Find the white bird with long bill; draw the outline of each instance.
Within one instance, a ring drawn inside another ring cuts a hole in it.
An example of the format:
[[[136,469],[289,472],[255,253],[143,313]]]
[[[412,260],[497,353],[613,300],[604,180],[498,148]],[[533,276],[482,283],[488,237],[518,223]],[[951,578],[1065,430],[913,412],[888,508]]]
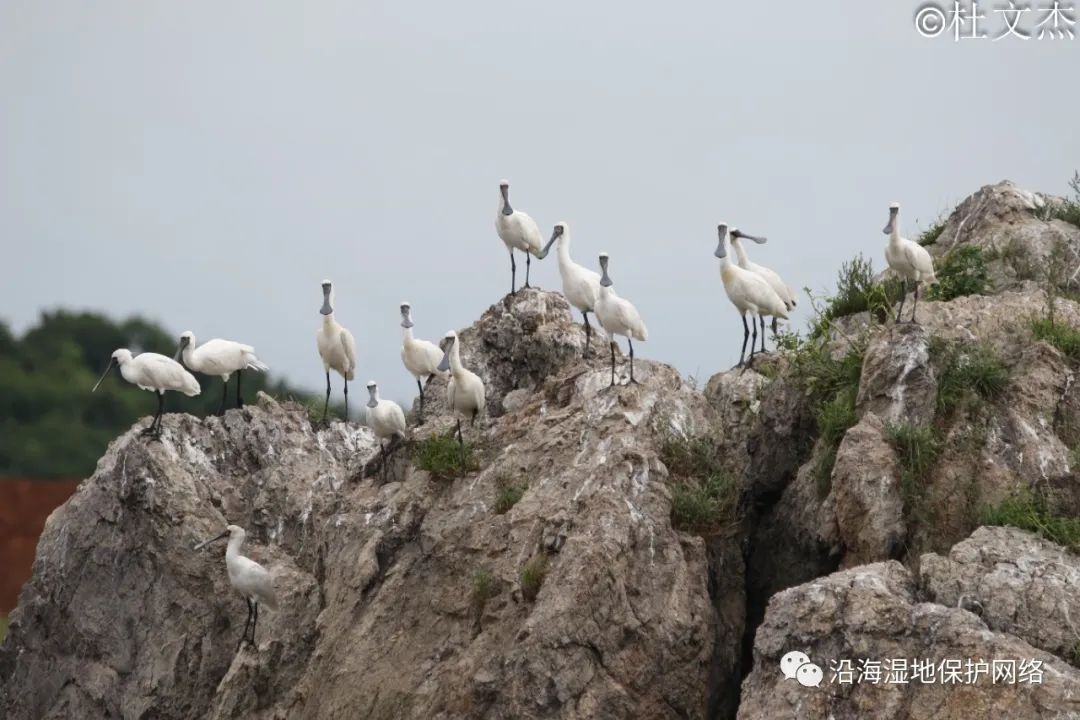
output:
[[[330,280],[324,280],[322,284],[323,302],[320,313],[323,317],[323,322],[317,333],[317,345],[326,375],[326,396],[324,404],[323,423],[327,420],[328,405],[331,392],[330,373],[331,368],[344,378],[345,414],[346,423],[348,419],[348,382],[354,379],[357,366],[357,351],[355,339],[351,333],[335,320],[333,286]]]
[[[228,340],[212,339],[196,347],[196,339],[192,331],[186,331],[180,337],[179,347],[173,359],[182,359],[184,364],[193,371],[208,375],[219,375],[223,382],[222,402],[219,414],[224,414],[226,406],[227,385],[231,375],[236,373],[236,384],[237,408],[242,407],[241,380],[244,369],[262,372],[269,370],[268,366],[259,361],[252,346]]]
[[[599,257],[599,262],[602,272],[600,292],[595,307],[597,317],[610,338],[611,376],[610,388],[615,386],[615,357],[616,335],[627,337],[629,353],[629,384],[640,384],[634,377],[633,361],[634,357],[633,340],[648,341],[648,331],[640,315],[634,305],[614,292],[613,283],[608,273],[609,255],[603,252]]]
[[[516,292],[516,263],[514,257],[514,249],[525,252],[527,264],[525,288],[529,288],[529,274],[532,255],[540,256],[542,250],[543,238],[539,227],[534,219],[527,214],[512,207],[509,200],[509,182],[503,178],[500,182],[499,205],[495,223],[497,234],[504,243],[510,255],[512,274],[512,283],[511,296]]]
[[[888,265],[902,278],[902,294],[895,321],[900,322],[901,314],[907,291],[907,280],[912,280],[915,285],[911,322],[916,322],[917,303],[919,298],[920,282],[925,281],[933,285],[937,280],[932,257],[926,249],[917,243],[901,236],[899,219],[900,207],[899,203],[890,204],[889,220],[882,233],[889,235],[889,241],[885,250],[885,255]]]
[[[158,397],[158,409],[150,426],[142,431],[141,435],[161,438],[161,421],[164,410],[164,396],[166,391],[180,392],[190,397],[200,395],[201,389],[195,377],[174,360],[158,353],[145,352],[135,356],[127,349],[120,348],[113,352],[108,365],[98,382],[93,387],[92,392],[96,391],[114,365],[118,365],[122,376],[126,381],[144,390],[155,392]]]
[[[237,646],[237,651],[248,637],[248,630],[250,626],[250,642],[257,647],[255,637],[259,605],[261,604],[276,612],[278,605],[271,574],[260,564],[239,553],[246,537],[244,529],[235,525],[228,525],[223,533],[195,546],[194,550],[199,550],[209,544],[227,537],[229,539],[225,556],[227,573],[231,586],[244,597],[248,608],[247,618],[242,636]]]

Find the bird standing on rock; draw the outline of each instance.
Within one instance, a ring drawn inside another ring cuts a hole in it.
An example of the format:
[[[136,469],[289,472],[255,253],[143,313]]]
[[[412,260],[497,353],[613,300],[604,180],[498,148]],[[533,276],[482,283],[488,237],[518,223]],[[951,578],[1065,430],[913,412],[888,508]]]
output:
[[[369,381],[367,388],[369,392],[367,423],[375,436],[379,439],[383,468],[384,480],[388,472],[387,463],[387,452],[383,440],[391,440],[395,437],[406,439],[406,422],[402,408],[393,401],[380,399],[377,384],[373,381]]]
[[[595,308],[597,317],[610,338],[611,372],[611,387],[615,387],[615,357],[616,335],[622,335],[628,339],[630,375],[628,384],[640,384],[634,377],[633,366],[634,353],[632,341],[636,339],[643,342],[648,340],[648,331],[637,310],[629,301],[616,295],[613,289],[613,283],[608,274],[608,265],[609,257],[606,252],[599,255],[599,263],[602,270],[599,293]]]
[[[882,233],[889,235],[889,241],[884,252],[888,265],[901,277],[903,292],[896,316],[896,322],[900,322],[901,313],[907,290],[907,280],[911,280],[915,282],[914,298],[911,321],[916,322],[917,303],[919,298],[919,285],[922,280],[932,284],[937,282],[932,256],[924,247],[906,238],[901,237],[899,227],[900,203],[892,203],[890,207],[889,220]]]
[[[460,418],[464,417],[470,420],[470,424],[474,424],[476,418],[485,407],[485,387],[480,377],[463,366],[460,356],[460,342],[456,332],[450,330],[445,337],[446,349],[439,367],[440,372],[450,370],[451,376],[447,388],[447,402],[449,409],[457,415],[456,429],[460,447],[464,450],[464,444]]]
[[[588,315],[590,311],[594,312],[601,288],[601,278],[599,274],[572,261],[569,254],[571,239],[568,225],[564,221],[555,225],[551,238],[540,253],[539,258],[546,257],[552,244],[558,241],[558,262],[564,295],[570,304],[582,312],[586,336],[584,356],[588,356],[592,330]]]
[[[190,397],[199,395],[201,391],[200,385],[195,378],[176,361],[160,354],[147,352],[135,356],[127,349],[117,349],[111,356],[109,364],[99,380],[91,391],[95,392],[115,364],[119,366],[122,377],[128,382],[135,385],[141,389],[155,392],[158,397],[158,409],[150,426],[142,431],[141,435],[161,438],[161,421],[164,410],[164,395],[167,390],[181,392]]]
[[[334,370],[344,378],[345,418],[348,422],[348,382],[354,379],[357,363],[357,355],[356,344],[352,334],[337,322],[334,315],[333,300],[333,285],[328,279],[322,282],[323,302],[320,312],[323,316],[323,324],[317,332],[317,345],[326,375],[326,395],[322,423],[326,423],[329,399],[331,394],[330,369]]]
[[[225,531],[219,535],[196,545],[194,550],[199,550],[209,544],[227,537],[229,538],[225,557],[228,576],[231,586],[243,595],[247,603],[248,613],[242,637],[237,646],[237,652],[248,637],[248,628],[250,627],[250,643],[256,646],[255,633],[260,603],[271,609],[276,611],[278,606],[271,575],[261,564],[239,554],[247,534],[240,526],[228,525]]]
[[[767,238],[750,235],[742,232],[736,228],[732,228],[730,232],[731,244],[737,257],[739,267],[752,272],[763,278],[781,299],[789,312],[795,308],[796,304],[795,294],[776,272],[764,266],[754,263],[750,260],[740,239],[745,238],[759,244],[764,244]],[[761,351],[765,353],[765,324],[764,315],[759,318],[762,332]],[[772,329],[775,335],[777,331],[777,319],[774,315],[772,319]]]
[[[180,342],[174,359],[182,359],[184,364],[192,370],[208,375],[219,375],[223,381],[222,403],[219,414],[225,414],[227,384],[232,373],[236,373],[237,407],[242,407],[241,380],[243,370],[248,369],[262,372],[270,368],[257,358],[253,347],[229,340],[212,339],[195,348],[196,339],[191,331],[186,331],[180,337]]]
[[[532,254],[540,257],[543,240],[539,227],[534,219],[525,213],[512,207],[509,200],[509,182],[505,179],[500,181],[500,191],[499,206],[495,223],[497,234],[504,243],[510,254],[512,273],[512,283],[511,296],[516,292],[516,263],[514,257],[514,249],[525,251],[527,264],[525,288],[529,288],[529,274]]]
[[[718,227],[719,243],[714,255],[721,260],[721,277],[726,295],[741,315],[744,327],[744,338],[737,367],[743,366],[747,340],[751,335],[746,319],[747,312],[751,314],[753,329],[750,358],[752,362],[757,334],[757,318],[767,315],[786,320],[788,316],[787,309],[782,299],[761,276],[732,263],[727,253],[728,225],[722,222]]]
[[[400,306],[401,318],[401,326],[403,330],[403,342],[401,352],[402,361],[409,373],[415,378],[419,393],[420,405],[419,418],[423,423],[424,393],[423,377],[430,381],[439,372],[438,367],[444,352],[438,346],[431,342],[414,338],[412,329],[414,325],[411,316],[411,305],[407,302],[402,302]]]

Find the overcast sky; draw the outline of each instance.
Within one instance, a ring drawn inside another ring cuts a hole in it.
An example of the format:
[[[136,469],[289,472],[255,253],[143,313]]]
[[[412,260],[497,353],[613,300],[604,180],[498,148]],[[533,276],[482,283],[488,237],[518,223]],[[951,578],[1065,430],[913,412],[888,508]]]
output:
[[[888,203],[903,202],[903,231],[909,236],[982,185],[1009,178],[1031,189],[1062,193],[1080,159],[1079,41],[922,38],[912,26],[917,2],[531,2],[310,2],[1,0],[0,11],[0,317],[21,333],[46,308],[94,309],[119,317],[142,313],[173,330],[250,342],[277,374],[316,390],[324,383],[315,344],[323,277],[335,280],[338,316],[359,341],[359,381],[376,378],[390,397],[408,398],[412,381],[400,364],[399,301],[412,301],[417,335],[437,340],[447,329],[465,327],[508,290],[509,261],[493,227],[499,178],[511,179],[513,205],[535,217],[546,235],[557,220],[571,224],[576,260],[591,267],[606,249],[617,291],[637,304],[651,335],[636,351],[703,378],[737,361],[743,329],[722,290],[714,251],[719,220],[770,237],[768,245],[751,248],[753,260],[773,267],[794,287],[830,288],[840,263],[861,250],[882,268]],[[535,285],[559,288],[555,254],[532,268]],[[1001,21],[985,3],[988,31]]]

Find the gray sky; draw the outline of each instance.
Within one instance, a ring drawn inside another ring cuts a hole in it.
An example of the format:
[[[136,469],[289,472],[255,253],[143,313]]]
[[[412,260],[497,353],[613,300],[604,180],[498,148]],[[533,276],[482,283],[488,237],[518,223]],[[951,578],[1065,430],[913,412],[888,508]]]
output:
[[[916,2],[626,3],[555,0],[543,3],[215,2],[2,0],[0,21],[0,316],[21,332],[46,308],[65,307],[150,316],[174,330],[249,342],[276,372],[305,387],[320,388],[323,380],[314,340],[324,276],[335,280],[338,317],[358,338],[361,380],[377,379],[390,397],[407,398],[412,381],[399,362],[398,302],[411,300],[419,336],[437,340],[447,329],[468,325],[508,290],[509,261],[493,227],[499,177],[511,179],[513,205],[535,216],[546,236],[559,219],[571,224],[576,260],[593,267],[598,252],[608,250],[617,291],[637,304],[651,332],[638,354],[704,377],[737,361],[742,324],[724,296],[714,256],[716,224],[723,219],[771,239],[751,257],[776,269],[793,287],[831,288],[839,264],[862,250],[881,268],[888,202],[904,203],[903,231],[909,235],[982,185],[1008,177],[1031,189],[1062,193],[1080,159],[1076,81],[1080,41],[926,39],[913,29]],[[560,287],[554,254],[534,267],[533,280],[547,289]],[[984,3],[990,31],[1001,21]],[[800,325],[808,306],[800,292]]]

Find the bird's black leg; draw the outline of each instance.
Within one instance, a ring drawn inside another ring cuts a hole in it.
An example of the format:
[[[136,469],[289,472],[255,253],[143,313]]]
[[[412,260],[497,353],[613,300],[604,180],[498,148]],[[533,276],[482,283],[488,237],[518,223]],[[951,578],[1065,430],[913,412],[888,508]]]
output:
[[[749,360],[752,364],[752,359],[755,353],[755,348],[757,336],[757,322],[752,318],[750,324],[752,328],[751,346],[751,350]]]
[[[744,327],[744,339],[740,355],[740,360],[737,367],[743,367],[746,345],[750,335],[750,331],[747,325],[745,313],[742,316],[742,320]]]
[[[331,388],[329,371],[327,369],[326,374],[326,392],[324,406],[324,412],[323,417],[321,423],[325,425],[327,421],[328,405],[329,399],[331,392]]]
[[[527,250],[526,253],[527,268],[526,275],[526,280],[524,288],[530,288],[529,280],[529,276],[531,267],[531,254]]]
[[[906,282],[906,278],[902,278],[902,291],[900,303],[897,312],[895,322],[898,323],[900,322],[901,314],[904,302],[906,298],[906,289],[907,287]]]
[[[221,406],[218,415],[223,416],[225,412],[226,408],[227,388],[227,381],[223,379],[223,386]]]
[[[764,318],[763,316],[759,316],[760,323],[761,327],[761,348],[760,352],[764,353],[766,352],[765,345],[766,331]]]
[[[615,342],[613,337],[609,346],[610,347],[611,369],[611,382],[609,387],[614,387],[615,383]]]
[[[777,318],[774,316],[772,319],[771,327],[774,334],[775,337],[778,331],[777,324]]]
[[[463,449],[463,437],[460,419],[458,416],[456,423],[457,436],[458,436],[459,444]]]
[[[629,355],[630,372],[630,376],[629,383],[634,384],[641,384],[634,378],[633,369],[633,364],[634,354],[632,342],[632,338],[628,337]]]
[[[236,374],[237,405],[238,409],[239,408],[243,407],[243,403],[241,391],[241,382],[242,370],[238,370]]]
[[[511,295],[514,295],[516,291],[516,263],[513,252],[511,249],[510,254],[512,273],[512,284]]]
[[[252,614],[252,604],[249,598],[244,598],[247,604],[248,612],[245,624],[241,638],[237,646],[237,651],[239,651],[244,642],[247,638],[248,628],[251,622]]]
[[[589,352],[590,342],[592,333],[587,311],[583,311],[582,314],[583,314],[586,337],[586,343],[583,357],[587,357]]]
[[[914,298],[912,316],[910,321],[917,324],[916,316],[917,306],[919,295],[920,284],[917,279],[915,282]]]
[[[347,424],[349,420],[348,403],[348,381],[346,378],[344,381],[344,420]]]
[[[252,603],[253,609],[253,617],[251,629],[251,644],[257,648],[256,637],[256,630],[258,615],[258,602],[256,601]]]
[[[380,439],[380,453],[382,464],[383,476],[384,484],[387,479],[387,456],[385,447],[384,443]]]
[[[420,402],[419,407],[419,419],[422,424],[423,419],[424,403],[424,392],[423,385],[417,377],[417,384],[419,392],[419,398]]]

